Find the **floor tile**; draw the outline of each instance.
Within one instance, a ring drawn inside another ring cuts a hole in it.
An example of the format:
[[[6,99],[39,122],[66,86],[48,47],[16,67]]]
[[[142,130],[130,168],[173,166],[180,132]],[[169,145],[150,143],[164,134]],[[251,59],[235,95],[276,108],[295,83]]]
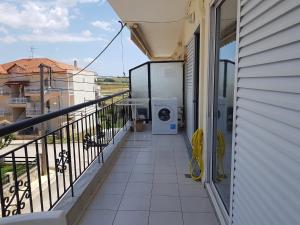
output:
[[[168,211],[170,212],[181,211],[181,206],[179,197],[161,196],[152,196],[151,201],[151,206],[150,210],[153,211]]]
[[[192,197],[181,197],[182,211],[191,213],[194,212],[213,212],[213,208],[209,199],[210,198]]]
[[[105,181],[106,182],[119,182],[117,183],[121,182],[125,183],[128,182],[130,175],[130,173],[126,172],[128,173],[114,173],[112,172],[107,178]]]
[[[133,165],[115,165],[113,169],[112,170],[113,173],[122,173],[131,172],[133,169]]]
[[[113,225],[146,225],[148,224],[148,220],[149,212],[147,211],[118,211],[114,222]]]
[[[151,194],[152,184],[146,183],[133,183],[129,182],[127,185],[125,192],[125,195],[136,196],[149,196]]]
[[[118,195],[104,194],[100,192],[95,196],[88,209],[92,209],[111,210],[117,210],[119,206],[120,202],[122,198],[122,195]]]
[[[178,185],[176,184],[153,184],[152,195],[157,196],[157,195],[161,196],[179,196],[178,187]]]
[[[148,211],[150,208],[150,196],[146,197],[147,196],[124,196],[121,202],[119,210],[141,210]]]
[[[133,172],[136,173],[153,173],[154,169],[155,168],[151,165],[135,165],[133,168]]]
[[[129,182],[136,182],[151,183],[153,182],[153,174],[151,173],[137,173],[133,172],[130,177],[129,180]]]
[[[217,219],[215,214],[213,213],[183,213],[183,215],[184,225],[219,225],[219,223]]]
[[[116,165],[132,165],[136,163],[136,159],[128,158],[121,158],[117,160],[115,164]]]
[[[153,165],[155,161],[154,162],[154,158],[138,157],[136,160],[135,164],[138,165]]]
[[[175,166],[156,166],[154,172],[154,173],[161,174],[175,174],[177,173],[176,168]]]
[[[133,151],[127,152],[129,151],[124,151],[120,153],[119,159],[136,159],[139,153],[139,151]]]
[[[179,184],[179,188],[180,196],[183,197],[208,197],[207,192],[204,188],[202,184],[199,183],[199,185],[189,184]]]
[[[181,212],[150,212],[149,221],[149,225],[183,225],[182,214]]]
[[[106,194],[123,194],[125,190],[126,184],[127,183],[111,183],[105,182],[107,183],[104,183],[100,189],[100,192]]]
[[[178,183],[177,179],[177,175],[175,174],[157,174],[157,172],[154,176],[153,184],[154,183]]]
[[[191,178],[185,176],[185,174],[177,174],[178,182],[179,186],[181,184],[187,184],[196,185],[200,185],[202,184],[198,181],[195,181]]]
[[[112,225],[116,212],[111,210],[87,210],[84,215],[84,216],[79,223],[79,225]]]

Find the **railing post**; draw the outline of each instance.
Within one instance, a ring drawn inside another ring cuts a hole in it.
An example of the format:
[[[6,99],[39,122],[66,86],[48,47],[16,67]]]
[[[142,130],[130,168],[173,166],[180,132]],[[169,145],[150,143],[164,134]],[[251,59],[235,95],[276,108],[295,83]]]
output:
[[[123,104],[122,109],[122,123],[123,129],[124,131],[125,121],[125,107]],[[122,94],[122,100],[124,100],[125,96],[124,98],[124,94]]]
[[[99,164],[101,162],[100,159],[99,142],[101,133],[100,124],[99,126],[98,111],[98,103],[96,103],[95,106],[96,106],[95,109],[95,118],[96,122],[95,120],[96,126],[96,135],[97,151],[97,156]],[[101,148],[101,145],[100,147]],[[100,149],[101,150],[103,149]]]
[[[114,143],[114,135],[115,137],[114,130],[114,102],[112,97],[112,102],[111,107],[112,117],[111,122],[112,120],[112,127],[111,125],[112,129],[112,135],[113,145]]]
[[[68,156],[69,172],[69,177],[70,185],[72,196],[73,198],[74,196],[73,182],[72,167],[72,159],[71,155],[70,134],[69,118],[69,114],[67,114],[67,123],[66,128],[67,148]]]
[[[2,176],[0,176],[0,190],[1,206],[1,211],[2,217],[5,217],[6,216],[5,209],[5,204],[3,187]],[[2,174],[1,168],[2,166],[2,157],[0,160],[0,174]]]

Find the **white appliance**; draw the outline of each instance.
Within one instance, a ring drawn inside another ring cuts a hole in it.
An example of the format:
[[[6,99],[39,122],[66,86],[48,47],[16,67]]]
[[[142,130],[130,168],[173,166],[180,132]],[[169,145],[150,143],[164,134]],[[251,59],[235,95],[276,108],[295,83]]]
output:
[[[178,102],[177,98],[152,98],[152,134],[177,134],[178,126]]]

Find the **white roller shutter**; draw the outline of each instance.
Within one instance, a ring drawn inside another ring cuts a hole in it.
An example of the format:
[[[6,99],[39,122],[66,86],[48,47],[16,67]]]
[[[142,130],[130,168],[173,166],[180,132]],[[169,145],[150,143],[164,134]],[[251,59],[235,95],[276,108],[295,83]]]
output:
[[[232,223],[238,225],[300,225],[300,0],[242,0],[240,8],[239,38],[237,95],[236,110],[236,138],[234,158],[232,217]]]
[[[189,43],[187,46],[187,58],[185,68],[185,118],[186,132],[189,139],[191,141],[192,136],[194,132],[194,102],[193,104],[194,96],[194,84],[195,64],[195,39],[193,38]]]

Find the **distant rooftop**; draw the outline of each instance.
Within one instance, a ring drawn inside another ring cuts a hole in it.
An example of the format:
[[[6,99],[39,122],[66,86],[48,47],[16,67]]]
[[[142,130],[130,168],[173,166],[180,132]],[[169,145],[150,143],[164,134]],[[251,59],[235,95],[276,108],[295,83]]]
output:
[[[53,72],[65,72],[68,70],[77,70],[80,68],[76,68],[72,65],[67,64],[53,60],[46,58],[32,58],[28,59],[21,59],[0,65],[0,74],[8,74],[10,69],[16,66],[18,67],[17,73],[39,73],[40,70],[38,65],[43,64],[51,67]]]

